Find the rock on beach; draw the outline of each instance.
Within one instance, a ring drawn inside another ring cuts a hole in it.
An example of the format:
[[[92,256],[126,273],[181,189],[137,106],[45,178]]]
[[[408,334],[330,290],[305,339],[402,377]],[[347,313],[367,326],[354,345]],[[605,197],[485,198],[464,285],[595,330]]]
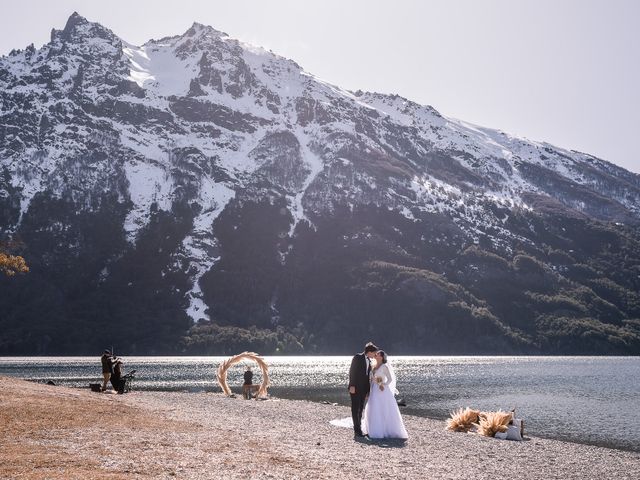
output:
[[[639,479],[640,475],[640,453],[530,437],[524,442],[502,441],[473,435],[444,431],[444,422],[420,417],[403,416],[410,436],[408,442],[355,440],[350,430],[331,426],[329,420],[350,416],[348,407],[273,398],[266,401],[249,401],[213,393],[134,392],[124,395],[103,395],[86,390],[46,385],[0,376],[0,479],[310,479],[490,479],[503,478],[526,479]]]

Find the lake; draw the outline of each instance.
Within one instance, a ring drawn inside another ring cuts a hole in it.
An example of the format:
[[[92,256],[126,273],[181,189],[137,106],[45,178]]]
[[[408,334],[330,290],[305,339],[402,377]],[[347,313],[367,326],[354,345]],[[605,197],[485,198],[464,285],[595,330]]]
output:
[[[640,357],[449,357],[399,356],[389,358],[397,373],[399,397],[405,400],[407,406],[401,408],[402,413],[444,419],[456,408],[469,406],[481,410],[509,410],[516,408],[518,417],[525,419],[525,434],[631,450],[640,451],[639,419],[635,416],[640,406]],[[348,404],[347,375],[351,357],[308,356],[304,357],[264,357],[270,366],[270,394],[276,397]],[[215,378],[216,367],[227,357],[124,357],[126,371],[137,370],[133,388],[139,390],[188,391],[221,391]],[[0,357],[0,374],[43,382],[51,380],[60,385],[85,388],[91,382],[101,381],[100,361],[97,357]],[[228,382],[237,392],[242,382],[243,363],[229,369]],[[254,368],[254,383],[260,382],[260,369]]]

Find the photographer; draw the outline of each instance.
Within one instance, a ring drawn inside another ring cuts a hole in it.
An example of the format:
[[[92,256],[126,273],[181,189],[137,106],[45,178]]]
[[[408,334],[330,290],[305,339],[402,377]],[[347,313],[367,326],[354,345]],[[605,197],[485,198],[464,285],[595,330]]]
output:
[[[113,358],[112,354],[110,350],[104,350],[104,351],[101,357],[101,361],[103,377],[102,391],[105,391],[108,383],[111,377],[114,372]]]

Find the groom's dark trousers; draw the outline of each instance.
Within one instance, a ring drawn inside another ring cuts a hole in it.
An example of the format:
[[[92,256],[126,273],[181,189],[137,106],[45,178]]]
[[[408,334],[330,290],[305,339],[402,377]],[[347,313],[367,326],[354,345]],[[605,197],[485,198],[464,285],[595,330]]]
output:
[[[355,388],[355,393],[351,393],[351,407],[355,435],[362,435],[361,425],[361,421],[366,399],[369,392],[369,374],[370,366],[365,353],[359,353],[353,357],[349,373],[349,389]]]

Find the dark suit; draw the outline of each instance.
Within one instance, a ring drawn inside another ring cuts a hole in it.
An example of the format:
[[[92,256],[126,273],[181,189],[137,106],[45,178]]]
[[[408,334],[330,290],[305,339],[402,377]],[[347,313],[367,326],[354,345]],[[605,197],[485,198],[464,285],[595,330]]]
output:
[[[349,388],[355,387],[355,393],[351,395],[351,406],[354,429],[355,434],[361,435],[361,421],[365,403],[370,387],[369,380],[370,364],[364,352],[355,355],[352,360],[349,375]]]

